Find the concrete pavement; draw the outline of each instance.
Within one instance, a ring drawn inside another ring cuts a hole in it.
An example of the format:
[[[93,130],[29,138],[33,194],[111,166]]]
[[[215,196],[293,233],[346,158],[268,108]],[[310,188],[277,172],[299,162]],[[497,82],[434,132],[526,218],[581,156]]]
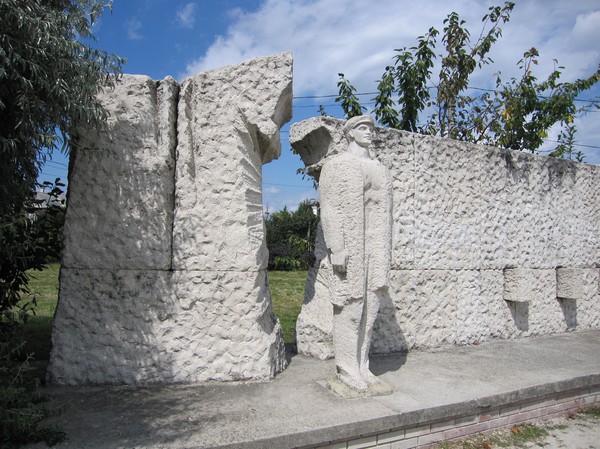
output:
[[[46,390],[63,412],[49,420],[67,433],[68,439],[58,448],[273,448],[310,447],[402,429],[417,429],[425,423],[448,421],[457,417],[481,414],[487,410],[494,410],[583,389],[590,391],[600,400],[600,330],[596,330],[508,341],[495,341],[476,346],[458,347],[372,358],[372,370],[395,388],[391,395],[356,399],[345,399],[335,396],[323,386],[333,369],[333,363],[293,355],[289,367],[273,381],[264,383],[201,384],[147,387],[51,387]]]

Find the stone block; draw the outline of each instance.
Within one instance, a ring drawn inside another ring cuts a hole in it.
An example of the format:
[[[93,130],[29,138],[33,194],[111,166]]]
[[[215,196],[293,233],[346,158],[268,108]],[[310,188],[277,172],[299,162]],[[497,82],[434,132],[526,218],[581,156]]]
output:
[[[384,353],[421,348],[429,348],[452,344],[468,344],[505,336],[510,320],[510,314],[502,304],[502,271],[459,270],[392,270],[390,297],[391,301],[390,306],[382,306],[374,332],[373,350],[379,353]]]
[[[48,370],[50,382],[57,384],[139,384],[270,379],[284,368],[285,358],[280,326],[272,313],[265,273],[173,272],[153,270],[95,270],[63,269],[61,275],[61,293],[53,333],[53,354]]]
[[[113,90],[107,90],[98,98],[110,114],[107,128],[99,135],[83,128],[77,132],[79,147],[72,157],[73,169],[69,187],[69,204],[65,225],[65,246],[59,300],[53,331],[53,346],[48,373],[49,381],[58,384],[139,384],[270,379],[284,368],[286,363],[281,327],[272,310],[266,272],[267,255],[262,214],[262,165],[280,156],[279,128],[291,118],[292,88],[292,57],[288,52],[196,75],[184,81],[181,88],[171,77],[157,83],[147,77],[124,75]]]
[[[323,163],[326,157],[331,156],[338,153],[342,150],[344,143],[342,136],[340,121],[329,117],[317,117],[293,124],[290,128],[289,139],[290,143],[300,156],[306,167],[306,173],[318,180]]]
[[[173,236],[173,269],[204,270],[236,270],[241,271],[266,268],[268,257],[264,236],[262,201],[262,165],[280,155],[279,128],[291,118],[292,86],[292,60],[290,53],[255,59],[233,66],[202,73],[183,81],[178,108],[177,161],[175,188],[175,206]]]
[[[181,358],[181,363],[186,366],[191,381],[268,380],[283,370],[286,365],[285,353],[280,324],[273,312],[266,271],[256,272],[225,272],[187,271],[175,272],[173,276],[174,300],[177,311],[177,332],[170,335],[168,339],[175,339],[181,351],[188,351]]]
[[[347,443],[347,449],[363,449],[375,447],[377,446],[377,435],[366,437],[349,441]]]
[[[53,350],[48,370],[48,378],[51,383],[72,385],[93,384],[122,384],[153,383],[173,381],[181,374],[176,372],[175,358],[177,354],[170,349],[178,342],[163,339],[163,333],[171,331],[174,313],[170,276],[167,271],[145,270],[71,269],[64,267],[61,271],[60,297],[56,312],[52,335]]]
[[[107,129],[99,134],[94,130],[81,129],[76,136],[78,147],[71,155],[68,207],[65,222],[62,265],[71,268],[155,269],[169,269],[171,262],[171,232],[173,221],[173,199],[176,137],[175,130],[177,118],[176,109],[178,86],[172,78],[157,82],[145,76],[124,75],[114,88],[105,90],[100,100],[109,113]]]
[[[394,449],[413,449],[417,447],[418,443],[418,438],[414,437],[415,438],[410,438],[403,440],[391,443],[391,448]]]
[[[600,167],[587,164],[578,164],[552,158],[548,158],[548,168],[552,181],[556,220],[553,233],[557,248],[557,258],[555,266],[566,267],[597,267],[600,248],[599,230],[600,216],[600,192],[598,188],[598,179],[600,179]]]
[[[383,298],[374,328],[372,353],[382,354],[460,344],[470,344],[487,341],[497,338],[511,338],[559,332],[567,329],[567,321],[563,310],[554,293],[555,283],[554,270],[530,270],[515,277],[529,280],[521,285],[517,298],[528,297],[527,302],[505,302],[505,271],[496,270],[391,270],[389,294]],[[308,278],[307,297],[297,324],[298,349],[301,353],[323,359],[332,356],[331,339],[332,308],[330,303],[326,280],[315,271],[311,271]]]
[[[593,280],[597,276],[597,269],[557,268],[556,272],[557,280],[557,297],[563,299],[584,299],[590,296],[590,284],[589,280]]]
[[[526,303],[530,301],[532,296],[532,290],[536,282],[536,273],[534,269],[520,268],[508,268],[504,270],[504,300],[507,301],[519,303]]]
[[[482,152],[474,152],[467,155],[459,150],[461,144],[453,140],[430,139],[416,142],[415,169],[415,231],[414,240],[416,268],[425,269],[477,269],[481,263],[480,225],[481,221],[480,175]]]
[[[555,270],[549,269],[530,269],[517,268],[504,270],[504,300],[507,301],[515,324],[515,336],[528,336],[564,332],[568,327],[564,312],[556,298],[556,277]]]
[[[401,440],[405,438],[405,430],[398,430],[380,434],[377,437],[377,444],[380,445],[392,443]]]
[[[384,301],[374,329],[373,350],[380,353],[450,344],[470,344],[496,338],[517,338],[600,326],[600,302],[598,268],[600,261],[600,167],[519,152],[413,134],[396,130],[376,128],[373,133],[372,146],[377,157],[391,172],[393,179],[393,233],[392,276],[389,301]],[[340,152],[342,121],[329,118],[314,118],[291,126],[290,141],[317,180],[322,157]],[[322,323],[304,335],[299,332],[299,347],[326,340],[329,315],[326,301],[305,303],[301,323]],[[581,291],[574,292],[575,285],[566,285],[568,276],[580,276]],[[557,301],[556,297],[584,295],[574,299]],[[565,267],[562,275],[554,274],[555,267]],[[322,277],[322,290],[327,291],[327,280]],[[306,352],[323,353],[322,349],[312,349]]]

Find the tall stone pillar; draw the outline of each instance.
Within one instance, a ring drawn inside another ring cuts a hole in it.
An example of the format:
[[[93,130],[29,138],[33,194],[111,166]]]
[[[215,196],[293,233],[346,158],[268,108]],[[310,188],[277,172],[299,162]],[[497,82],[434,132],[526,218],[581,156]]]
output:
[[[195,75],[179,85],[171,78],[156,82],[145,76],[124,75],[114,89],[106,90],[100,99],[110,114],[107,127],[102,133],[81,129],[78,135],[79,147],[72,156],[59,299],[52,336],[53,346],[48,373],[49,382],[60,384],[138,384],[269,379],[286,367],[281,328],[272,310],[266,274],[267,257],[262,216],[262,165],[280,155],[279,128],[291,118],[292,86],[292,54],[285,53]]]

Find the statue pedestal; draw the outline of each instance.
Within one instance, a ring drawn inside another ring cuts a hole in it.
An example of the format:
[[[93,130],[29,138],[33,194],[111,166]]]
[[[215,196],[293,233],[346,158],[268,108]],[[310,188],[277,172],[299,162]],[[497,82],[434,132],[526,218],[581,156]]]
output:
[[[344,398],[352,399],[353,398],[360,398],[376,396],[388,395],[393,393],[393,387],[379,378],[379,384],[370,384],[368,390],[364,391],[355,390],[341,381],[336,377],[331,377],[325,382],[318,382],[335,394]]]

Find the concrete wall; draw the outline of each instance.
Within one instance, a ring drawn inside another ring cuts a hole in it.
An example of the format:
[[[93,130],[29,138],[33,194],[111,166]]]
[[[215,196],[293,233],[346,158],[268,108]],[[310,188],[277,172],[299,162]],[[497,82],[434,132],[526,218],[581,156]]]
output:
[[[394,193],[393,259],[389,297],[383,302],[376,325],[372,351],[384,353],[450,345],[472,344],[496,338],[515,338],[600,327],[600,167],[376,127],[373,139],[373,151],[392,173]],[[320,241],[317,250],[317,264],[309,274],[304,307],[296,327],[299,352],[322,358],[331,357],[331,306],[329,302],[328,277],[329,268],[324,246]],[[305,162],[309,173],[318,178],[320,164],[325,156],[344,150],[345,142],[341,132],[342,121],[329,118],[314,118],[292,126],[290,140]]]
[[[281,328],[272,311],[266,271],[268,261],[262,216],[262,165],[280,155],[279,128],[291,118],[292,84],[292,54],[285,53],[199,74],[178,84],[171,77],[158,82],[144,76],[125,75],[113,89],[107,89],[100,99],[110,114],[107,128],[100,133],[81,128],[78,138],[79,148],[72,154],[59,299],[52,336],[53,346],[48,375],[50,382],[61,384],[104,384],[194,382],[212,380],[269,379],[286,366]]]

